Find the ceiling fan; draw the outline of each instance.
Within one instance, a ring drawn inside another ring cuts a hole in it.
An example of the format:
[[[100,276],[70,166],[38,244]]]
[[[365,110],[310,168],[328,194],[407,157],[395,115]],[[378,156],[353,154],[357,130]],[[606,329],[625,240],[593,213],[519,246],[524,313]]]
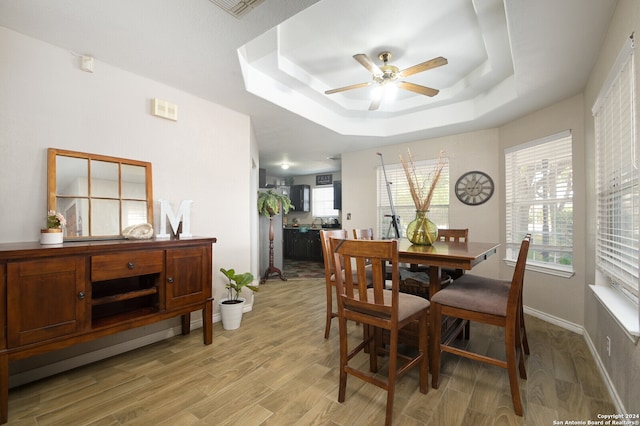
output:
[[[399,79],[447,64],[448,62],[446,58],[438,57],[412,66],[401,71],[395,66],[387,64],[392,55],[389,51],[379,53],[378,58],[385,64],[379,67],[365,54],[357,54],[352,57],[372,73],[373,81],[369,82],[356,84],[325,91],[327,95],[349,90],[370,86],[376,84],[383,87],[390,83],[394,83],[399,88],[432,97],[438,94],[439,90],[424,86],[404,81],[396,81]],[[379,108],[382,99],[383,91],[381,90],[375,93],[369,108],[370,112]]]

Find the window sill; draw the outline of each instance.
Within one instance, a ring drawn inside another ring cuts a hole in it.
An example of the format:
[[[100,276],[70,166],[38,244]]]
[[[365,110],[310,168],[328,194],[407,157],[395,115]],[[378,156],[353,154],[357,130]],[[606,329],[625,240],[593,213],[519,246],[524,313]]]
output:
[[[531,263],[529,260],[526,265],[526,270],[529,270],[556,276],[563,278],[571,278],[574,274],[573,270],[558,268],[546,265]],[[502,260],[508,265],[515,268],[516,261],[506,258]]]
[[[636,344],[640,338],[640,321],[639,317],[638,306],[618,291],[608,286],[600,285],[589,285],[597,298],[621,327],[632,341]]]

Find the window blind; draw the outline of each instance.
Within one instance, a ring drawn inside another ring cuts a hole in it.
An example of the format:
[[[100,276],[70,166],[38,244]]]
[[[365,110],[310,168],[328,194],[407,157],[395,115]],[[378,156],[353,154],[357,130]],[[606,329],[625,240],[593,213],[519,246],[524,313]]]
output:
[[[415,217],[416,208],[411,195],[408,182],[402,164],[384,164],[396,213],[400,220],[400,227],[401,237],[405,236],[407,226]],[[438,227],[448,228],[449,206],[449,165],[447,160],[437,184],[431,203],[428,216]],[[391,227],[391,207],[385,179],[382,166],[378,166],[377,174],[378,238],[395,238],[395,233]],[[438,159],[414,161],[417,175],[422,177],[430,183]]]
[[[635,76],[633,46],[631,39],[629,44],[623,49],[593,109],[596,143],[596,184],[597,200],[596,267],[617,287],[637,302],[639,272],[638,274],[640,196],[638,187],[639,177],[637,165],[635,103]]]
[[[340,214],[338,210],[333,209],[334,203],[334,191],[333,186],[328,186],[326,187],[317,187],[313,189],[312,204],[312,215],[315,217],[336,217]]]
[[[572,161],[572,140],[570,131],[566,131],[510,148],[505,150],[506,224],[507,258],[516,261],[521,240],[528,233],[532,233],[532,241],[529,251],[529,263],[538,263],[560,269],[573,271],[573,184]]]

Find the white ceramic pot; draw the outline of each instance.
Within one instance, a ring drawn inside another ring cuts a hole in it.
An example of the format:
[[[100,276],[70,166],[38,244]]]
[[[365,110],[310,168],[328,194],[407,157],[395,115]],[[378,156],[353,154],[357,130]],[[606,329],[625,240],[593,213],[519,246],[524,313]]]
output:
[[[40,243],[44,245],[59,244],[63,244],[63,234],[62,229],[58,228],[52,228],[50,229],[41,229]]]
[[[229,304],[223,303],[229,299],[225,298],[221,300],[220,299],[219,303],[223,328],[226,330],[234,330],[240,327],[245,302],[245,298],[240,298],[241,303]]]

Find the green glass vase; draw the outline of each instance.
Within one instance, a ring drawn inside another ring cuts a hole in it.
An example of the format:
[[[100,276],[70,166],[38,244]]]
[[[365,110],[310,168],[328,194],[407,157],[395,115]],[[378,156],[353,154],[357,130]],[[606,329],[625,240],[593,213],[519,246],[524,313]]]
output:
[[[436,241],[438,228],[435,223],[434,223],[428,218],[427,211],[416,210],[416,218],[408,225],[406,233],[407,237],[412,244],[421,245],[430,245]]]

